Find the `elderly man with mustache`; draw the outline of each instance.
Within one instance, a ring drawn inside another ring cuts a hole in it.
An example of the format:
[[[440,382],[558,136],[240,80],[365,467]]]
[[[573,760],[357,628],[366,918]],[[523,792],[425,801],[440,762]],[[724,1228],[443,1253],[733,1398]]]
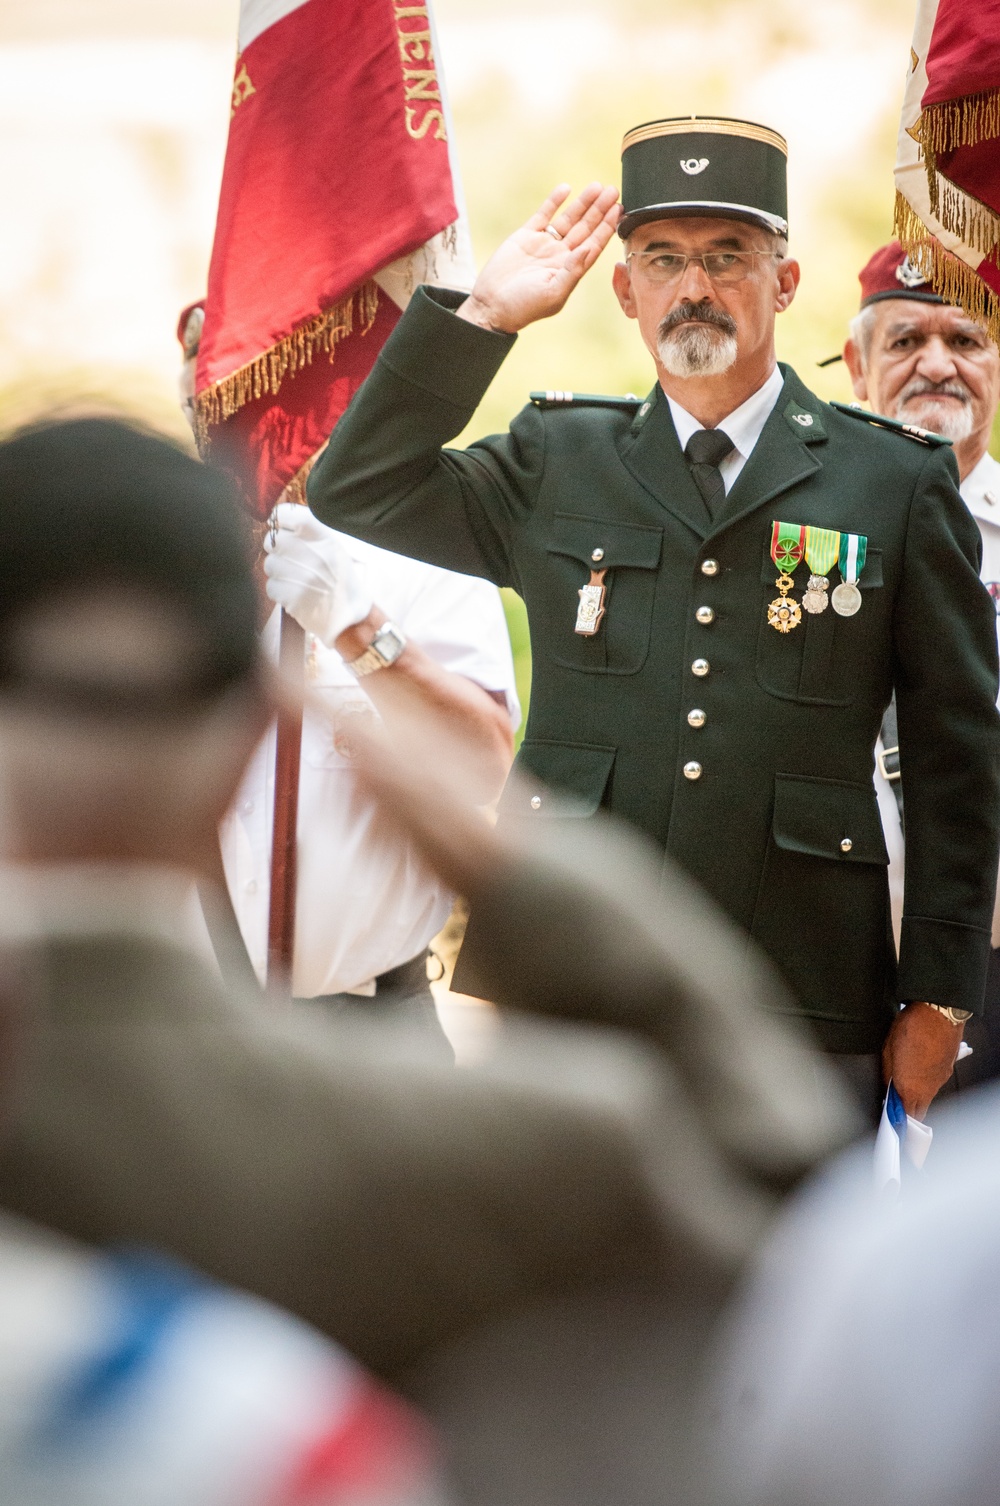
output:
[[[952,441],[960,479],[960,493],[978,526],[982,542],[981,577],[1000,613],[1000,466],[987,449],[1000,401],[1000,352],[983,328],[937,294],[895,240],[876,251],[860,273],[861,307],[852,322],[844,353],[856,395],[878,413],[937,432]],[[876,785],[890,857],[889,875],[895,931],[900,929],[904,885],[903,800],[895,710],[892,705],[886,715],[877,763]],[[952,1085],[965,1087],[1000,1074],[1000,916],[994,917],[992,950],[984,1015],[969,1021],[965,1035],[975,1054],[957,1065]]]
[[[881,1055],[909,1111],[920,1116],[951,1073],[964,1028],[957,1013],[982,1009],[1000,836],[1000,758],[995,611],[978,575],[978,532],[960,497],[950,442],[818,400],[775,355],[775,319],[793,300],[801,272],[787,250],[786,144],[774,130],[749,121],[691,117],[646,122],[624,138],[621,193],[595,182],[571,202],[564,184],[489,259],[470,294],[420,288],[310,478],[310,504],[324,522],[382,546],[518,589],[527,604],[533,655],[531,707],[519,764],[537,783],[512,782],[501,803],[537,820],[583,817],[603,806],[639,826],[698,882],[774,961],[821,1044],[877,1105]],[[657,377],[645,400],[538,391],[506,432],[452,449],[521,329],[557,313],[617,230],[624,247],[612,281],[623,314],[635,320]],[[875,742],[895,688],[910,812],[922,835],[910,848],[900,956],[892,948],[886,851],[872,780]],[[455,982],[479,992],[485,944],[474,911]]]

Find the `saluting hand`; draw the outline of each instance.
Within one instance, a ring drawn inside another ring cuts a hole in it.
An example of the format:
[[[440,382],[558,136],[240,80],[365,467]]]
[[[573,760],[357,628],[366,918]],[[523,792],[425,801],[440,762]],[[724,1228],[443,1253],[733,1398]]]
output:
[[[458,310],[460,316],[482,327],[513,334],[530,324],[559,312],[586,271],[593,265],[615,231],[620,214],[617,189],[594,181],[568,205],[569,184],[558,185],[534,215],[499,247],[480,272],[469,298]]]

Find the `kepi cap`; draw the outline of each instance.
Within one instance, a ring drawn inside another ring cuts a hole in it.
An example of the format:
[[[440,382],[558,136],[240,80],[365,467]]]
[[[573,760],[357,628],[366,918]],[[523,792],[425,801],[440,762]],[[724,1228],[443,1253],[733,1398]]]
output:
[[[622,143],[622,215],[617,232],[624,239],[640,224],[666,218],[695,215],[743,220],[783,235],[787,234],[787,145],[783,137],[768,127],[739,119],[688,116],[647,122],[628,131]]]
[[[920,270],[913,266],[899,241],[893,240],[875,252],[858,275],[861,288],[861,309],[879,301],[902,298],[941,304],[945,301],[933,288]]]

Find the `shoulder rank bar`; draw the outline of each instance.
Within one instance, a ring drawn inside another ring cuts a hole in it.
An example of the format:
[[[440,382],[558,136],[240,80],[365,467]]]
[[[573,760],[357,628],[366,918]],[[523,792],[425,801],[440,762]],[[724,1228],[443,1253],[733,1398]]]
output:
[[[871,425],[898,433],[915,441],[933,447],[952,445],[953,440],[911,424],[906,424],[886,416],[875,414],[856,406],[833,401],[829,405],[843,414],[863,420]]]
[[[549,390],[545,391],[532,391],[529,395],[532,404],[544,409],[570,405],[584,405],[608,408],[629,409],[638,406],[643,400],[633,395],[617,396],[600,395],[561,390]]]

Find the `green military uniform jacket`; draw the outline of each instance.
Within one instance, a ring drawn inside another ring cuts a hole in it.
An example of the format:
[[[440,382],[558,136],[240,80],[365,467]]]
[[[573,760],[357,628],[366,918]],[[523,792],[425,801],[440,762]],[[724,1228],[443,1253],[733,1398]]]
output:
[[[311,475],[309,501],[321,520],[379,545],[516,589],[527,603],[533,659],[531,708],[519,762],[584,814],[602,805],[641,828],[671,854],[772,957],[829,1050],[876,1050],[898,1000],[926,999],[976,1012],[983,1001],[1000,833],[995,611],[978,577],[979,531],[958,495],[952,451],[889,432],[825,405],[786,368],[785,386],[752,454],[712,523],[682,455],[666,401],[658,387],[642,405],[528,405],[508,431],[458,451],[443,448],[467,423],[514,340],[455,317],[461,294],[420,289]],[[767,605],[777,594],[769,540],[774,519],[865,534],[869,542],[857,616],[809,615],[788,635],[768,625]],[[874,743],[895,687],[907,815],[906,894],[898,971],[891,937],[886,850],[872,784]],[[575,633],[579,594],[597,560],[607,571],[607,613],[594,637]],[[704,726],[688,724],[693,708],[705,712]]]

